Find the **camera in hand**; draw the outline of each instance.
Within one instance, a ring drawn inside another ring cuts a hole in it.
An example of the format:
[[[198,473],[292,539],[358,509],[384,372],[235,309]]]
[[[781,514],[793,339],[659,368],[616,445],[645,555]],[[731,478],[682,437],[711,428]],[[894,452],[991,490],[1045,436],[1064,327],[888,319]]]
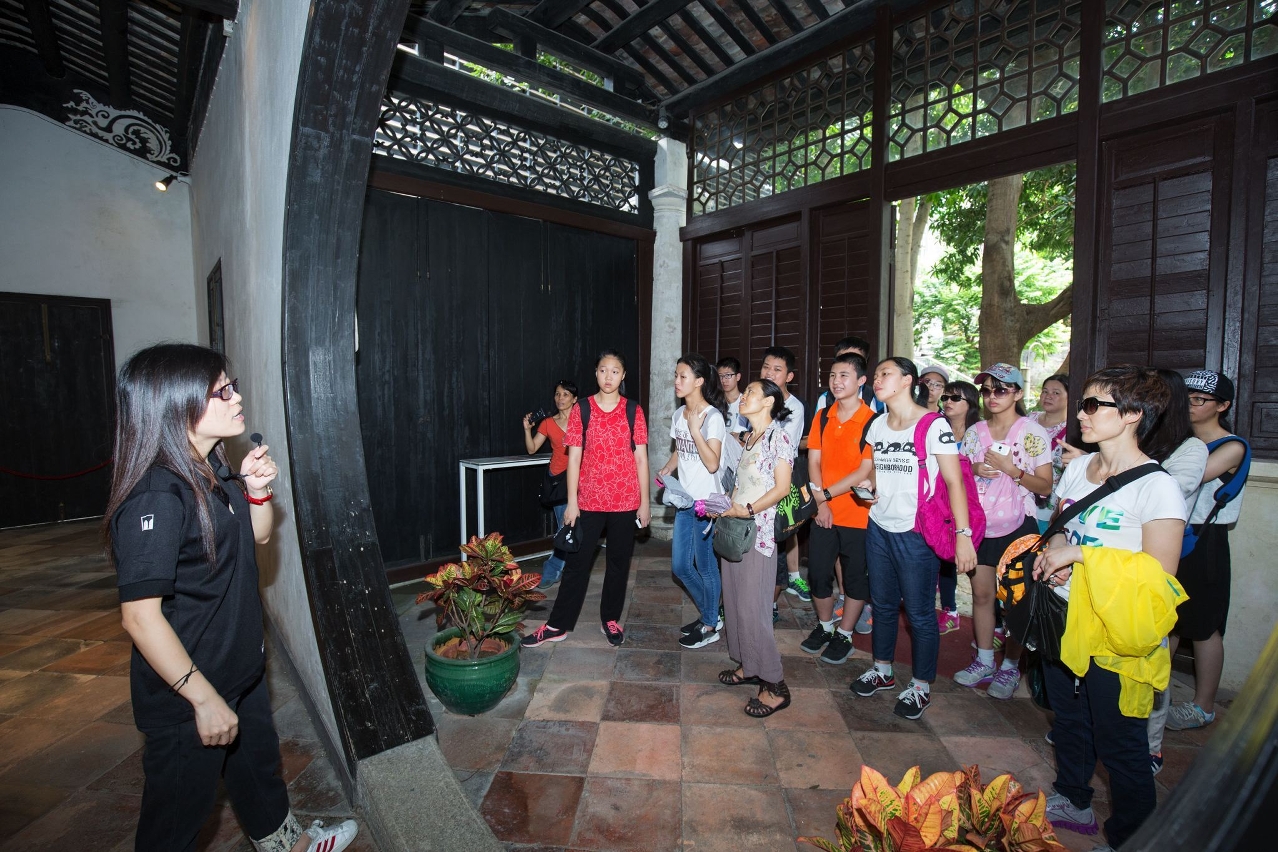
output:
[[[529,414],[531,429],[536,430],[542,421],[554,415],[548,410],[544,406],[540,406]]]

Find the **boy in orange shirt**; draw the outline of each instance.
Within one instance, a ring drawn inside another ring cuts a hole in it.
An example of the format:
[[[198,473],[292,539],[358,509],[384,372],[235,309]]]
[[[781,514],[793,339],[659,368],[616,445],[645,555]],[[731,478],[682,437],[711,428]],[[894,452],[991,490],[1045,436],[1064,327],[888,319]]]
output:
[[[851,352],[836,357],[831,368],[828,389],[836,402],[814,415],[808,438],[809,486],[819,506],[809,538],[809,581],[813,601],[820,623],[800,645],[807,653],[820,654],[824,663],[843,664],[851,654],[853,629],[870,593],[864,544],[870,507],[851,493],[853,485],[869,477],[873,467],[872,450],[861,441],[874,412],[860,400],[867,366],[862,356]],[[834,588],[836,559],[841,562],[845,600],[844,612],[836,630]]]

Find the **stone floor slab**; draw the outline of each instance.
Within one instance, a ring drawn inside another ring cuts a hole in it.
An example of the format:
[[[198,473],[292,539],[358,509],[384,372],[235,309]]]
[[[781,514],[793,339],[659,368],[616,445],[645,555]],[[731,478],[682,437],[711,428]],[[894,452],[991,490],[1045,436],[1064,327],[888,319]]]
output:
[[[673,781],[681,780],[680,731],[678,725],[604,721],[600,724],[588,771],[588,775]]]

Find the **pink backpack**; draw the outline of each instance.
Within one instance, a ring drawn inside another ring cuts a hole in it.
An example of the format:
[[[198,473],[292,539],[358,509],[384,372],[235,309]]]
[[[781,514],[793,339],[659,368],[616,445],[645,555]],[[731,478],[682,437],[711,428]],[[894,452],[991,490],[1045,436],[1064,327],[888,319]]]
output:
[[[929,496],[928,485],[926,439],[928,431],[933,422],[942,417],[940,413],[932,412],[923,416],[916,425],[914,436],[915,453],[918,463],[918,503],[914,530],[921,534],[928,545],[942,560],[953,561],[956,553],[956,532],[958,528],[950,505],[948,487],[943,477],[938,473],[934,487]],[[980,501],[970,461],[959,453],[958,457],[967,499],[973,547],[979,547],[985,536],[986,520]]]

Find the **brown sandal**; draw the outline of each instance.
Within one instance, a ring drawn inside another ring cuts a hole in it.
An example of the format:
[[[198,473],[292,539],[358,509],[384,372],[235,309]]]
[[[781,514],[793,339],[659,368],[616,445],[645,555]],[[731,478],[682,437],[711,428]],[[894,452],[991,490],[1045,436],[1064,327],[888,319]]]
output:
[[[791,693],[783,680],[775,683],[760,681],[760,696],[766,691],[773,696],[784,699],[780,704],[773,706],[764,703],[757,697],[751,698],[745,707],[744,712],[748,715],[755,718],[764,718],[789,706],[791,702]]]
[[[724,670],[719,673],[718,678],[721,683],[725,685],[732,686],[751,684],[759,684],[764,683],[756,676],[745,677],[740,668],[731,670]]]

